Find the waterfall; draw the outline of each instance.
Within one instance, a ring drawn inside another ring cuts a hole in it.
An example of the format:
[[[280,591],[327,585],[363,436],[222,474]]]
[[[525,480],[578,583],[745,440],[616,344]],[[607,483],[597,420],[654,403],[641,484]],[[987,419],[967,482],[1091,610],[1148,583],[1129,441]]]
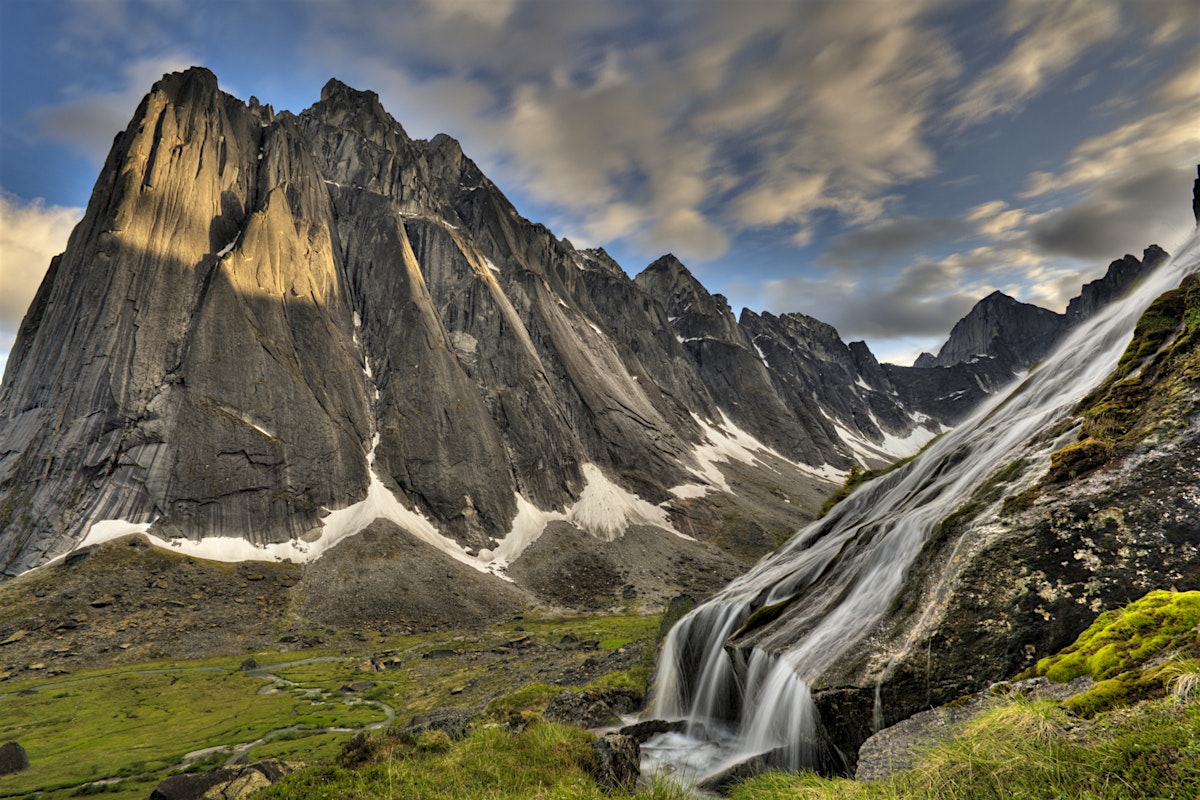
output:
[[[1067,415],[1083,396],[1112,372],[1130,339],[1139,315],[1154,300],[1200,266],[1200,233],[1124,297],[1083,324],[1015,386],[991,398],[960,425],[935,441],[910,463],[859,488],[822,519],[809,525],[675,625],[664,643],[647,718],[687,722],[686,733],[661,735],[644,746],[647,771],[671,768],[684,780],[697,783],[757,755],[772,766],[789,769],[818,766],[818,717],[808,687],[878,623],[903,589],[908,569],[939,522],[958,509],[987,478],[1022,454],[1033,436]],[[759,628],[786,609],[783,625]],[[739,648],[726,651],[726,643],[740,632]]]

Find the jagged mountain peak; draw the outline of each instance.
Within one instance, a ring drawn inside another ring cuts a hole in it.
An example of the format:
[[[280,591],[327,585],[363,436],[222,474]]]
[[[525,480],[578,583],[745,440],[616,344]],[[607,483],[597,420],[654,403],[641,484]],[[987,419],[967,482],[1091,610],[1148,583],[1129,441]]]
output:
[[[321,90],[320,101],[302,112],[301,116],[315,118],[331,127],[352,130],[374,144],[392,149],[411,140],[403,128],[383,107],[376,92],[355,89],[335,78],[331,78]]]
[[[198,69],[167,76],[149,94],[111,152],[86,215],[51,269],[17,340],[0,393],[0,569],[11,575],[101,536],[133,527],[202,555],[218,540],[241,557],[312,559],[381,517],[448,557],[492,573],[507,570],[548,529],[610,543],[632,527],[649,526],[667,538],[664,552],[696,547],[676,535],[735,537],[729,547],[747,556],[802,520],[853,463],[877,465],[918,445],[925,414],[941,420],[987,391],[974,372],[954,373],[977,393],[948,392],[938,381],[894,379],[864,348],[846,347],[832,327],[804,315],[743,314],[744,324],[671,253],[660,257],[632,280],[603,249],[581,250],[522,216],[449,135],[413,141],[371,93],[331,80],[311,108],[270,121],[270,110],[220,92],[211,71]],[[562,551],[595,557],[591,543]]]
[[[210,69],[200,66],[192,66],[184,70],[166,74],[152,86],[151,92],[164,92],[174,99],[182,100],[188,92],[213,94],[219,91],[218,78]]]

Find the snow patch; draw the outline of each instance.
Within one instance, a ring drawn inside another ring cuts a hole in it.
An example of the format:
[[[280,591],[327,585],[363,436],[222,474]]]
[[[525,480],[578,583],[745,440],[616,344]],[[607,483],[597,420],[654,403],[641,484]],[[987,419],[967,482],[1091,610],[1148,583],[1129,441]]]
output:
[[[500,269],[488,258],[485,255],[483,258],[484,262],[488,269],[496,273],[500,273]]]
[[[870,391],[875,391],[873,387],[865,382],[861,376],[857,376],[855,380],[855,384],[864,389]]]
[[[766,467],[761,457],[768,455],[790,464],[798,470],[814,477],[833,482],[838,482],[844,479],[846,473],[827,464],[817,467],[799,463],[782,455],[733,423],[722,410],[720,423],[717,427],[693,413],[693,417],[703,430],[705,440],[695,448],[691,455],[698,467],[691,467],[690,471],[703,480],[703,484],[684,484],[668,490],[679,497],[696,497],[713,490],[730,491],[727,481],[717,465],[722,462],[738,461],[748,464]]]
[[[240,230],[237,235],[235,235],[234,239],[227,244],[220,250],[216,254],[217,256],[222,258],[230,253],[240,237]]]
[[[495,550],[482,550],[477,557],[487,570],[504,577],[502,572],[542,535],[547,525],[555,521],[566,522],[605,542],[616,541],[630,525],[644,524],[659,527],[689,541],[695,539],[676,530],[670,523],[667,512],[615,484],[595,464],[583,464],[582,469],[586,484],[578,500],[564,511],[546,511],[538,508],[519,493],[515,495],[518,511],[510,531]]]
[[[871,418],[883,433],[884,438],[881,443],[874,442],[857,432],[852,430],[839,421],[825,415],[833,424],[839,433],[839,437],[858,458],[890,461],[915,455],[926,444],[937,436],[937,432],[930,429],[923,424],[918,424],[906,437],[899,437],[884,431],[872,413]]]
[[[770,368],[767,358],[755,340],[752,344],[753,344],[755,350],[765,367]]]
[[[585,464],[582,469],[588,484],[570,511],[567,519],[578,527],[607,542],[615,541],[628,525],[637,524],[653,525],[674,531],[664,510],[618,486],[606,477],[595,465]],[[677,533],[681,538],[691,538]]]

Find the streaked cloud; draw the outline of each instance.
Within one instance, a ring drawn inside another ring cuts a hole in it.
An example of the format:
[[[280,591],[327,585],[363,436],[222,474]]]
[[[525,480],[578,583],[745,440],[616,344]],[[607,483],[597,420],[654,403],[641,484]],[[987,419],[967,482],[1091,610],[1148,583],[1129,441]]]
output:
[[[965,124],[977,124],[994,115],[1013,111],[1077,61],[1089,48],[1116,35],[1121,27],[1121,4],[1115,0],[1008,0],[1000,16],[1002,33],[1014,39],[1013,47],[1003,59],[986,70],[960,93],[947,116],[952,120]]]
[[[928,247],[936,245],[947,246],[968,232],[970,227],[960,220],[946,217],[933,217],[923,218],[902,216],[883,221],[839,235],[831,240],[821,256],[821,262],[846,270],[865,271],[889,266],[895,259],[912,258]]]
[[[491,22],[498,28],[486,37],[445,8],[421,18],[415,8],[400,25],[390,7],[368,4],[348,19],[319,4],[311,35],[321,51],[335,54],[372,86],[392,86],[397,98],[422,96],[433,81],[452,96],[474,97],[463,118],[464,145],[498,167],[500,183],[513,182],[543,203],[559,209],[572,239],[598,242],[622,237],[649,253],[672,250],[692,260],[718,257],[741,230],[778,226],[798,244],[809,240],[815,213],[829,213],[857,224],[882,216],[897,184],[930,174],[937,163],[926,137],[935,92],[961,69],[951,46],[925,16],[938,2],[872,4],[872,14],[844,2],[756,3],[750,14],[742,4],[717,2],[580,4],[531,1],[508,7]],[[381,46],[346,47],[350,34]],[[398,105],[381,89],[385,103],[404,118],[403,101]],[[468,87],[486,85],[487,103]]]

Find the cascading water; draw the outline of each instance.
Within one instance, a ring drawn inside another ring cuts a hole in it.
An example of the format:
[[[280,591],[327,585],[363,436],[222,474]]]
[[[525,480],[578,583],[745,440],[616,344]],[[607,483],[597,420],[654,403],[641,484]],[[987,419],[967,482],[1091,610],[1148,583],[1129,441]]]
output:
[[[902,591],[908,569],[939,522],[956,510],[995,469],[1014,460],[1034,435],[1065,416],[1080,399],[1114,369],[1144,308],[1200,265],[1200,234],[1125,297],[1085,323],[1010,391],[998,395],[904,467],[861,487],[823,519],[805,528],[714,597],[688,614],[672,629],[664,645],[647,718],[687,722],[687,733],[661,735],[644,746],[647,773],[669,768],[686,781],[698,783],[756,755],[777,768],[818,767],[818,714],[807,688],[877,624]],[[739,648],[726,650],[726,642],[739,633]],[[765,627],[786,608],[786,619]]]

